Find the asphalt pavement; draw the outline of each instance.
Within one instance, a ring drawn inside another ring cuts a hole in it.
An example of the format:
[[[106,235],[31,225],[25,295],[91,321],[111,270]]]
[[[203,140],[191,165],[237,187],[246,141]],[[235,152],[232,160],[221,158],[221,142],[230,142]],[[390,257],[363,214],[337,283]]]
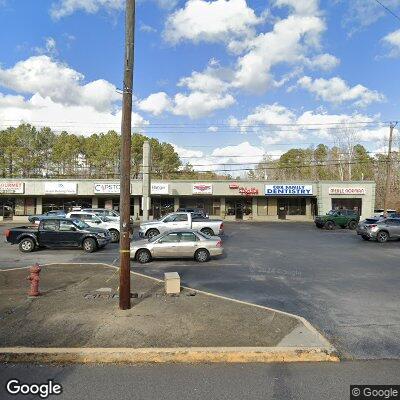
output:
[[[297,314],[306,318],[329,339],[346,359],[400,359],[400,241],[382,244],[362,241],[353,231],[338,229],[331,231],[319,230],[309,223],[258,223],[225,223],[226,234],[224,238],[225,255],[202,265],[190,260],[167,260],[155,261],[144,266],[132,263],[133,270],[162,279],[164,272],[179,271],[183,285]],[[26,265],[35,262],[97,262],[118,263],[118,245],[112,245],[97,253],[86,254],[79,250],[43,250],[28,255],[19,253],[17,247],[0,243],[0,268],[7,268]]]
[[[90,399],[102,400],[117,399],[121,400],[128,399],[152,400],[156,399],[173,400],[201,399],[238,400],[251,399],[258,400],[315,400],[350,399],[350,384],[399,384],[400,361],[386,360],[384,361],[358,361],[337,363],[277,364],[164,364],[160,365],[148,364],[126,366],[108,365],[66,365],[62,366],[10,364],[0,366],[0,398],[17,400],[38,399],[39,396],[8,395],[4,389],[9,379],[19,379],[21,383],[45,383],[49,378],[62,385],[63,393],[59,396],[50,396],[49,399],[71,400]]]

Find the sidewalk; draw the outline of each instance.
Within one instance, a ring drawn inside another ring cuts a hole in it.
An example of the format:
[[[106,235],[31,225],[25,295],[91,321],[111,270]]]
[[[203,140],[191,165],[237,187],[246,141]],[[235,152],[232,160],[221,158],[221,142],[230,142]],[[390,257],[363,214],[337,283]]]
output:
[[[122,312],[118,308],[118,270],[104,265],[71,264],[43,267],[41,274],[41,290],[44,295],[34,299],[26,298],[28,269],[0,272],[0,339],[3,355],[13,349],[21,347],[27,348],[78,349],[82,348],[101,349],[129,349],[233,348],[269,348],[283,347],[323,349],[326,358],[333,348],[327,349],[327,343],[316,331],[305,325],[298,318],[282,313],[185,289],[176,297],[165,295],[163,283],[137,274],[131,274],[132,309]],[[110,354],[117,352],[109,350]]]

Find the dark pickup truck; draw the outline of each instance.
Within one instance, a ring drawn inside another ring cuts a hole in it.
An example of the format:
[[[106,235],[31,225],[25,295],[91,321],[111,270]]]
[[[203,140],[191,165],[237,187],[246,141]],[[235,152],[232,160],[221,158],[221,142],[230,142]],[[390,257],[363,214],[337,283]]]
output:
[[[56,218],[41,220],[38,226],[25,226],[9,229],[5,231],[6,241],[12,244],[19,244],[19,251],[27,253],[31,252],[40,247],[53,247],[57,248],[64,247],[78,247],[89,253],[93,252],[111,242],[111,236],[108,230],[90,226],[84,222],[73,219],[60,218]]]

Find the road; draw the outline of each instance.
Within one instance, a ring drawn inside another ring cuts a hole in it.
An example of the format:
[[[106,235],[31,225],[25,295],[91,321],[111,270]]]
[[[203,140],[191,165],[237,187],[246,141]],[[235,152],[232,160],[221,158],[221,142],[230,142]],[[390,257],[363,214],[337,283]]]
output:
[[[318,230],[310,223],[225,223],[226,235],[224,239],[225,255],[206,264],[199,264],[191,260],[169,260],[155,261],[144,266],[133,263],[132,270],[163,279],[164,272],[179,271],[184,285],[274,308],[303,316],[325,335],[346,359],[381,359],[400,358],[400,298],[399,294],[400,280],[400,242],[390,242],[383,244],[362,241],[353,231],[339,229],[332,231]],[[118,250],[116,244],[103,251],[88,255],[79,250],[45,250],[28,255],[21,255],[16,247],[7,247],[3,242],[0,246],[0,265],[4,268],[28,264],[33,261],[46,262],[72,261],[79,262],[118,262]]]
[[[102,400],[117,399],[121,400],[128,399],[152,400],[156,399],[173,400],[204,399],[235,400],[253,399],[268,400],[316,400],[349,399],[350,384],[399,384],[400,361],[359,361],[335,363],[279,364],[232,364],[182,365],[178,364],[117,366],[113,365],[82,365],[60,366],[11,365],[0,365],[0,398],[13,400],[39,398],[18,395],[10,396],[5,393],[5,386],[8,379],[17,378],[23,383],[43,383],[52,378],[63,387],[62,395],[48,397],[55,399],[91,399]]]

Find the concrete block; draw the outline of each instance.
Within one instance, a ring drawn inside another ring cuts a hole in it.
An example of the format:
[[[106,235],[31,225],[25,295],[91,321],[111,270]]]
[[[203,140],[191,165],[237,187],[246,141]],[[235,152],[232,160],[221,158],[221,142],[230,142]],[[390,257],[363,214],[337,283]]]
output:
[[[179,294],[180,292],[180,277],[178,273],[176,272],[168,272],[164,274],[165,286],[165,290],[166,294]]]

